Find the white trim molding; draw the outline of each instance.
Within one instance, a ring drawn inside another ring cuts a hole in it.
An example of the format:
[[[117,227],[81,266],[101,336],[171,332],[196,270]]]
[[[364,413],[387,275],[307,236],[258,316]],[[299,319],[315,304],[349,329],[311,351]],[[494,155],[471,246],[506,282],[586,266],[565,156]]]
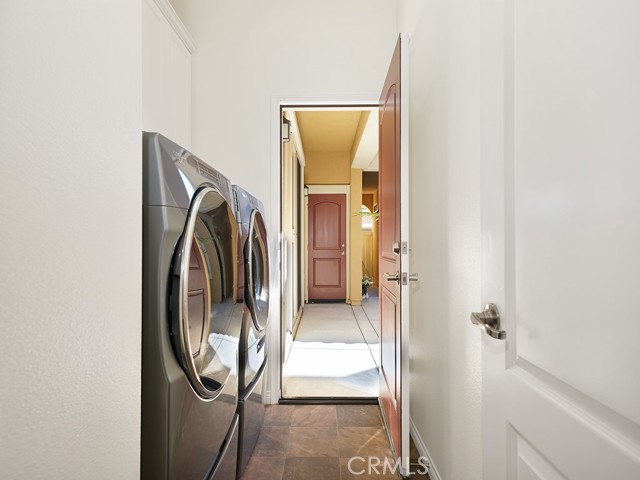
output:
[[[167,21],[171,26],[190,54],[193,54],[197,48],[193,38],[184,24],[169,1],[170,0],[153,0]]]
[[[427,459],[429,466],[428,473],[430,480],[441,480],[442,477],[440,475],[431,456],[430,455],[425,444],[416,427],[413,421],[410,418],[410,434],[414,441],[416,447],[421,457],[425,457]]]
[[[287,108],[295,107],[295,110],[302,110],[309,109],[316,110],[320,109],[335,110],[347,109],[345,110],[363,109],[359,107],[371,107],[379,104],[379,93],[366,95],[361,94],[345,95],[334,95],[330,94],[320,95],[279,96],[275,95],[271,99],[277,103],[278,107]]]
[[[296,152],[297,152],[300,165],[306,166],[306,161],[304,151],[302,145],[301,138],[299,134],[299,128],[297,120],[296,112],[292,110],[289,112],[289,119],[291,122],[291,136],[294,143]]]

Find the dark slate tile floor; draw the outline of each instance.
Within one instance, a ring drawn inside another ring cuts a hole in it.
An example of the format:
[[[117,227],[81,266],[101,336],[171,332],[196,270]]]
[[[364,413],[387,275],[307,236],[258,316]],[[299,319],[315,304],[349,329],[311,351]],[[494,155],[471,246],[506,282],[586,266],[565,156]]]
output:
[[[377,405],[275,405],[267,407],[264,424],[255,450],[241,480],[345,480],[358,479],[397,480],[402,477],[388,469],[384,473],[383,462],[388,458],[389,465],[393,465],[393,459]],[[414,474],[411,479],[429,479],[428,475]],[[418,456],[417,450],[412,446],[412,464]],[[370,466],[369,456],[374,459]],[[381,463],[376,465],[378,458]]]

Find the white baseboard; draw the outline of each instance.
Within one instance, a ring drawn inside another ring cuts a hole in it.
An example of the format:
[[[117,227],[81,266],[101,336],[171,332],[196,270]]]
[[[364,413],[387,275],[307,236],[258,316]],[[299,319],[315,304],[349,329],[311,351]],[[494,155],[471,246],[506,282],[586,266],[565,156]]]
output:
[[[421,456],[426,458],[429,464],[429,469],[428,473],[431,480],[442,480],[440,475],[433,460],[428,451],[426,445],[423,440],[418,431],[412,419],[410,419],[410,434],[414,441],[416,447],[420,455]]]

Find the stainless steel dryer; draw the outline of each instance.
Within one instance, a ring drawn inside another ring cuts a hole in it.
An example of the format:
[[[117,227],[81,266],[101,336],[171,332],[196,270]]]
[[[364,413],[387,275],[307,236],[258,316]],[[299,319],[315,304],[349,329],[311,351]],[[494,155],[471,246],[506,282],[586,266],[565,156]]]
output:
[[[254,449],[263,421],[265,408],[263,394],[263,381],[265,377],[267,354],[267,327],[269,315],[269,258],[267,233],[263,216],[264,209],[260,201],[238,186],[234,187],[241,225],[241,263],[244,269],[244,312],[240,342],[240,360],[238,413],[240,418],[238,459],[238,478],[240,477]]]
[[[239,231],[230,181],[218,172],[179,146],[157,133],[143,133],[144,177],[143,224],[142,400],[141,479],[234,479],[237,468],[237,445],[238,353],[244,305],[238,301],[238,265]]]

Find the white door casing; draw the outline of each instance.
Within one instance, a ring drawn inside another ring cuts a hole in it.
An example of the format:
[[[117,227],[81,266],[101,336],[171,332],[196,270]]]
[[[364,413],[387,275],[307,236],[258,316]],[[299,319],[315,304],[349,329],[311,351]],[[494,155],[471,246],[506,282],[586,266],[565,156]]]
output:
[[[350,191],[351,191],[350,185],[307,185],[307,191],[308,195],[319,194],[329,194],[338,193],[346,195],[345,218],[349,218],[351,195]],[[346,231],[346,244],[347,248],[345,249],[346,263],[346,278],[347,298],[349,298],[350,273],[350,261],[351,257],[350,246],[350,237],[351,233],[348,225],[345,227]],[[308,243],[308,222],[309,218],[308,203],[304,212],[304,218],[306,237]],[[309,273],[308,270],[308,258],[305,258],[307,269],[306,283],[305,288],[308,296]],[[307,256],[308,254],[308,245],[304,245],[307,250]]]
[[[409,133],[410,129],[409,120],[409,101],[410,97],[409,74],[409,34],[405,32],[400,32],[400,40],[402,45],[401,56],[401,80],[400,119],[401,123],[400,136],[400,205],[401,215],[400,228],[403,241],[401,248],[401,268],[402,276],[401,289],[401,323],[402,327],[401,342],[402,353],[401,366],[402,377],[401,388],[401,401],[402,449],[401,454],[404,461],[402,465],[402,475],[408,475],[412,472],[409,464],[410,450],[410,346],[410,290],[409,286],[411,275],[409,270],[411,249],[415,247],[409,244],[410,233],[409,210]],[[403,247],[406,242],[406,249]]]
[[[281,220],[281,142],[281,117],[283,108],[315,107],[356,106],[356,105],[371,106],[377,103],[378,95],[374,93],[366,95],[356,94],[347,95],[335,94],[301,95],[275,95],[271,96],[270,119],[271,134],[269,179],[270,189],[270,199],[265,201],[265,207],[269,204],[266,214],[267,230],[278,234],[270,233],[270,241],[269,250],[271,270],[270,286],[271,290],[270,317],[268,339],[268,348],[270,352],[278,352],[269,356],[267,367],[268,373],[265,390],[265,401],[270,404],[276,404],[281,397],[281,374],[284,351],[284,343],[282,339],[281,305],[283,292],[281,286],[283,255],[282,249],[283,239],[280,232]]]
[[[483,477],[488,480],[537,479],[640,479],[640,382],[637,370],[640,360],[640,321],[637,304],[640,288],[640,57],[639,2],[618,0],[607,2],[568,0],[499,0],[481,4],[482,88],[482,173],[483,301],[498,304],[507,340],[497,340],[481,333],[483,345]]]

